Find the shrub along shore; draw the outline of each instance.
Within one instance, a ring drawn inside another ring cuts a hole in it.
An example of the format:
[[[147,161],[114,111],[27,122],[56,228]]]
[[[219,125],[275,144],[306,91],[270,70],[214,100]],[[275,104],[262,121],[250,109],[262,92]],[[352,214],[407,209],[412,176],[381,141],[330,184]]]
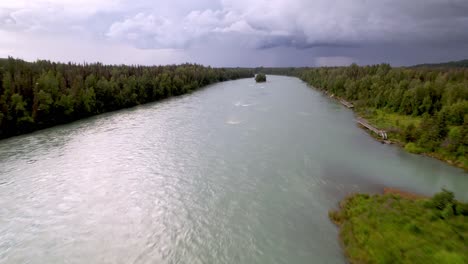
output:
[[[457,201],[452,192],[444,190],[430,198],[398,191],[393,189],[387,189],[383,195],[354,194],[344,199],[340,204],[340,209],[329,213],[330,219],[340,227],[340,238],[346,255],[351,263],[442,263],[459,264],[468,263],[468,204]]]

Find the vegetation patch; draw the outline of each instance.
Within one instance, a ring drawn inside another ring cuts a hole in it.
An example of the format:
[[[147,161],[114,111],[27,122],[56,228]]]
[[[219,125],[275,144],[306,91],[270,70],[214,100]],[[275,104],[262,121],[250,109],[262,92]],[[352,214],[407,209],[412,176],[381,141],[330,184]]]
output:
[[[356,194],[346,198],[341,202],[339,211],[333,211],[329,213],[329,218],[340,227],[340,236],[345,252],[351,263],[446,263],[457,264],[468,263],[468,204],[457,201],[452,192],[445,190],[430,198],[410,194],[389,189],[382,195]]]
[[[266,82],[266,75],[262,73],[257,73],[259,74],[256,74],[255,78],[256,82]]]
[[[422,148],[418,146],[414,143],[412,142],[407,143],[404,147],[405,149],[405,150],[411,153],[418,154],[424,153],[425,150]]]

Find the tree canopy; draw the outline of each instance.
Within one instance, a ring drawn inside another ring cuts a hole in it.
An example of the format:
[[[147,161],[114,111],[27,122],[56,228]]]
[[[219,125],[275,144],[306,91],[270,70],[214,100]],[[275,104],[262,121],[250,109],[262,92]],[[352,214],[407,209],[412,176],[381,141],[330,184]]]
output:
[[[266,82],[266,75],[262,73],[257,73],[259,74],[256,74],[255,78],[256,82]]]

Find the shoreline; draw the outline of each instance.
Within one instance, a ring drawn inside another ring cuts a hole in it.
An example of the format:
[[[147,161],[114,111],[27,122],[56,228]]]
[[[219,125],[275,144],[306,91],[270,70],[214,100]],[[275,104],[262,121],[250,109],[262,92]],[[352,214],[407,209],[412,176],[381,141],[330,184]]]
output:
[[[389,139],[384,140],[380,138],[369,132],[369,130],[362,126],[358,124],[358,126],[362,129],[367,132],[367,134],[382,144],[395,145],[403,149],[408,153],[412,154],[419,155],[435,159],[443,162],[454,167],[462,169],[466,173],[468,173],[468,167],[467,167],[462,164],[454,162],[451,160],[443,157],[434,152],[430,153],[423,152],[421,153],[413,153],[405,149],[405,145],[401,142]],[[372,123],[371,122],[364,118],[359,116],[355,111],[353,111],[356,116],[365,120],[370,123]],[[375,127],[375,124],[371,124],[374,125]]]
[[[431,197],[424,195],[411,192],[404,191],[396,188],[388,187],[384,187],[382,195],[390,194],[399,195],[404,198],[413,200],[424,199],[428,199]]]
[[[413,154],[429,157],[443,162],[451,166],[462,169],[466,173],[468,173],[468,167],[460,163],[454,162],[451,160],[443,157],[435,152],[429,153],[421,152],[423,153],[413,153],[405,149],[405,144],[401,143],[403,142],[393,140],[388,138],[386,139],[382,139],[380,138],[358,123],[357,122],[357,126],[366,131],[366,133],[377,141],[383,144],[394,145],[398,145],[396,146],[403,148],[407,152]],[[324,89],[315,87],[308,84],[308,86],[315,89],[321,91],[325,95],[331,99],[333,99],[338,102],[345,107],[351,110],[357,118],[364,120],[373,126],[379,129],[382,129],[367,119],[359,115],[356,111],[352,102],[347,102],[354,107],[348,107],[344,104],[342,102],[343,99],[333,94],[331,94]]]

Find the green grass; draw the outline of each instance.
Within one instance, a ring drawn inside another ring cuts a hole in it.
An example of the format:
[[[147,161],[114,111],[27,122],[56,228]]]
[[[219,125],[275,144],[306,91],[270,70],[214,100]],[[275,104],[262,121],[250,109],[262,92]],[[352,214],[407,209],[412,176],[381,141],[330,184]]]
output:
[[[380,129],[386,130],[389,138],[391,140],[402,145],[405,145],[405,141],[402,137],[402,131],[412,123],[417,128],[423,119],[421,117],[417,117],[390,112],[381,109],[369,108],[357,110],[358,114],[363,117],[371,124]]]
[[[422,118],[408,115],[404,115],[396,113],[388,112],[381,109],[368,108],[359,112],[361,114],[370,122],[383,129],[391,130],[394,129],[402,129],[406,127],[411,124],[418,126],[422,120]]]
[[[423,148],[419,147],[414,143],[412,142],[407,143],[404,147],[405,149],[405,150],[411,153],[418,154],[424,153],[425,150]]]
[[[468,263],[468,227],[467,204],[462,204],[450,199],[416,199],[404,198],[396,194],[375,195],[371,196],[364,194],[357,194],[343,200],[338,211],[330,212],[330,218],[341,227],[340,236],[346,253],[351,263],[449,263],[453,264],[460,263]]]
[[[438,148],[433,152],[419,146],[414,142],[407,142],[403,132],[411,123],[416,129],[420,124],[423,118],[409,115],[404,115],[386,111],[381,109],[369,108],[356,109],[357,114],[364,118],[371,124],[380,129],[387,131],[388,138],[393,142],[398,144],[403,147],[408,152],[416,154],[426,154],[446,162],[464,169],[468,171],[468,158],[463,155],[456,155],[455,153],[446,151],[442,148]],[[457,127],[452,127],[449,129],[453,129]]]

